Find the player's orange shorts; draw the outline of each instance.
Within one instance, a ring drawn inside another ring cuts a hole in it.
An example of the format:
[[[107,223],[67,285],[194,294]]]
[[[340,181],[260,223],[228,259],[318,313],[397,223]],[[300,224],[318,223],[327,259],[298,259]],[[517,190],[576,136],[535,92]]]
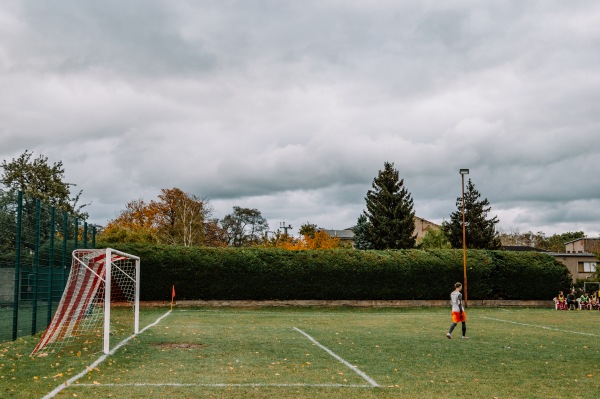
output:
[[[464,322],[466,322],[466,314],[463,310],[463,312],[452,312],[452,319],[453,323]]]

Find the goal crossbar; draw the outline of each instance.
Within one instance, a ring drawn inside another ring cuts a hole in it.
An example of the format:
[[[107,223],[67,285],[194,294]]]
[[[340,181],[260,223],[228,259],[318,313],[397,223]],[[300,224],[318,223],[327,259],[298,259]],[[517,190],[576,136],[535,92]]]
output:
[[[76,262],[87,269],[89,272],[93,274],[97,277],[102,281],[105,281],[104,277],[103,277],[98,274],[91,268],[86,265],[83,261],[78,258],[75,258],[74,256],[73,261]]]

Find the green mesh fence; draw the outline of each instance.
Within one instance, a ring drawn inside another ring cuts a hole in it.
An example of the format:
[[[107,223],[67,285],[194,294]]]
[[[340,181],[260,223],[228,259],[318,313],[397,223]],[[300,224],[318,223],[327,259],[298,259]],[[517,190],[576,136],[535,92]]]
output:
[[[18,192],[0,190],[0,341],[14,340],[21,336],[32,335],[44,330],[50,321],[61,297],[70,268],[72,250],[79,248],[94,248],[96,228],[61,210],[43,203],[37,199],[28,197]]]

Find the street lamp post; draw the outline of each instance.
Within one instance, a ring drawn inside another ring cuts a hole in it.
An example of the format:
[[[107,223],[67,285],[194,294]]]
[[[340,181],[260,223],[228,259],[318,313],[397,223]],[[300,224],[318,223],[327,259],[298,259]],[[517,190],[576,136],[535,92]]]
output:
[[[464,176],[469,173],[469,169],[460,169],[459,172],[462,178],[462,233],[463,255],[463,260],[464,282],[464,296],[465,308],[467,305],[467,300],[468,296],[467,291],[467,272],[466,249],[466,239],[465,216],[465,209],[464,186]]]

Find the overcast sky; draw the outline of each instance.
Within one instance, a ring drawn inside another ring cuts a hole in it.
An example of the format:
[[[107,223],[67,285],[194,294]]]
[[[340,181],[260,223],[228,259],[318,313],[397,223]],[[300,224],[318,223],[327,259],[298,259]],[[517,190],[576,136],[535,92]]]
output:
[[[438,223],[448,219],[461,192],[460,168],[470,168],[470,178],[500,220],[500,229],[553,233],[583,230],[590,238],[600,235],[600,1],[401,1],[397,0],[207,1],[104,0],[100,1],[6,1],[0,3],[0,159],[12,160],[27,149],[64,163],[67,180],[82,190],[91,222],[104,225],[134,199],[155,200],[161,189],[176,187],[211,201],[215,217],[222,218],[236,206],[259,209],[274,231],[284,221],[296,229],[306,221],[331,230],[352,227],[365,207],[364,197],[385,161],[393,162],[414,200],[416,215]]]

